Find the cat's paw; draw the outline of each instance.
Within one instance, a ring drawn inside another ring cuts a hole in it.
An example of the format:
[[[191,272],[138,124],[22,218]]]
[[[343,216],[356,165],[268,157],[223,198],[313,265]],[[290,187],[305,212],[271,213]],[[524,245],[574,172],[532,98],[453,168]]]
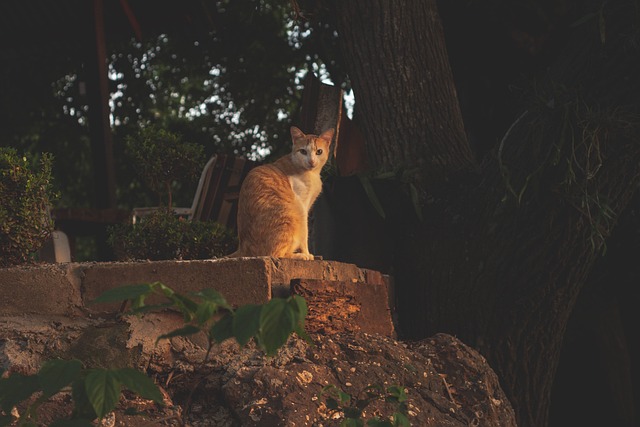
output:
[[[303,253],[299,252],[301,253],[296,253],[292,254],[291,258],[297,259],[308,260],[312,260],[314,259],[314,255],[309,253]]]

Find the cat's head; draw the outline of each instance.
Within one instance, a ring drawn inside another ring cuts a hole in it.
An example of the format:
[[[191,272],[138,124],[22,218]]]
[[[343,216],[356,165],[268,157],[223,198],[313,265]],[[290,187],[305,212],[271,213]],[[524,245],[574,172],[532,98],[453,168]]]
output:
[[[293,143],[292,152],[292,158],[294,163],[298,166],[306,170],[312,170],[322,168],[328,160],[330,145],[332,139],[335,131],[333,128],[326,131],[320,135],[304,134],[301,130],[293,125],[290,130]]]

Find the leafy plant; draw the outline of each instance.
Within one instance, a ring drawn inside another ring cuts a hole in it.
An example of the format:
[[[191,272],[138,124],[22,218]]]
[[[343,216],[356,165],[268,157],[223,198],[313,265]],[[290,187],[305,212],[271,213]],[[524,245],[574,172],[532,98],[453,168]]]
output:
[[[167,207],[172,208],[172,186],[175,181],[197,177],[204,160],[204,149],[201,145],[183,142],[179,135],[151,126],[142,129],[136,137],[128,137],[127,142],[127,153],[135,164],[140,176],[148,187],[157,194],[160,200],[162,195],[165,191],[168,198]]]
[[[276,298],[263,305],[246,305],[234,310],[217,290],[207,289],[191,294],[192,298],[177,293],[162,283],[157,282],[148,284],[131,285],[110,289],[95,299],[94,303],[130,301],[131,313],[137,314],[160,309],[173,308],[182,313],[185,322],[184,326],[161,336],[157,340],[203,333],[208,337],[207,360],[214,343],[233,338],[242,346],[253,337],[267,355],[274,355],[293,332],[310,341],[304,330],[304,322],[307,312],[306,302],[303,297],[293,296],[286,299]],[[17,426],[36,426],[38,406],[59,392],[70,390],[74,402],[74,410],[70,419],[56,421],[50,427],[91,427],[93,420],[102,418],[116,407],[123,387],[157,403],[162,405],[162,395],[152,380],[142,373],[132,368],[108,369],[86,369],[79,360],[52,360],[44,363],[36,375],[14,374],[5,378],[0,371],[0,427],[9,425],[12,421],[11,410],[19,403],[36,396],[35,401],[27,407]],[[145,305],[145,299],[154,294],[164,297],[168,302],[151,306]]]
[[[0,378],[0,408],[4,414],[9,414],[14,406],[25,400],[35,397],[34,402],[27,406],[16,426],[35,426],[38,420],[37,409],[41,404],[60,392],[71,392],[75,404],[73,413],[69,419],[55,421],[50,427],[72,426],[77,427],[94,427],[93,420],[101,419],[115,408],[119,400],[122,387],[162,405],[162,395],[151,379],[141,372],[131,368],[109,369],[86,369],[79,360],[63,360],[57,359],[45,362],[37,374],[31,375],[14,374],[5,378]],[[12,421],[11,415],[0,415],[0,426],[8,426]]]
[[[53,228],[53,223],[49,214],[50,203],[54,197],[51,181],[52,158],[50,154],[45,153],[40,157],[39,170],[35,170],[27,157],[18,155],[15,149],[1,147],[0,153],[0,266],[5,266],[19,264],[27,262],[30,254],[38,250],[50,235]]]
[[[323,388],[322,393],[326,398],[326,406],[333,413],[342,413],[344,418],[340,423],[340,427],[361,427],[365,426],[365,421],[363,419],[364,410],[374,401],[385,401],[394,405],[396,409],[391,416],[389,420],[383,420],[378,417],[374,417],[366,421],[366,425],[371,427],[409,427],[410,423],[406,415],[407,411],[407,397],[403,387],[396,385],[389,386],[386,389],[380,385],[370,385],[363,390],[364,398],[355,398],[351,395],[343,391],[334,385],[330,385]]]
[[[123,260],[145,259],[152,260],[181,259],[206,259],[214,257],[220,257],[232,252],[236,245],[236,238],[232,231],[220,224],[213,222],[193,221],[182,218],[167,209],[160,209],[145,217],[137,224],[118,224],[109,229],[109,244],[113,247],[117,257]]]
[[[262,305],[249,304],[242,306],[235,310],[229,305],[220,293],[212,289],[206,289],[193,293],[188,297],[178,293],[160,282],[156,282],[148,284],[131,285],[110,289],[95,299],[93,303],[102,303],[124,301],[130,301],[132,314],[139,314],[150,311],[170,308],[178,310],[183,316],[186,325],[159,337],[157,340],[179,336],[188,336],[198,333],[204,333],[208,340],[207,358],[214,344],[233,338],[243,347],[253,337],[259,347],[263,349],[267,355],[274,355],[293,332],[304,339],[310,340],[304,329],[304,322],[307,312],[306,301],[302,297],[294,295],[288,298],[274,298]],[[164,304],[145,306],[146,299],[155,294],[167,300]]]

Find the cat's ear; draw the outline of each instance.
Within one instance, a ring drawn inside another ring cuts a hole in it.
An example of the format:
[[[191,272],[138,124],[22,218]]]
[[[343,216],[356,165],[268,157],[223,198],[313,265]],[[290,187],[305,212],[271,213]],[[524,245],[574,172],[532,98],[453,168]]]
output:
[[[324,140],[329,144],[330,144],[335,132],[335,128],[331,128],[322,133],[322,134],[318,137]]]
[[[291,136],[293,141],[298,140],[296,139],[304,138],[305,136],[305,134],[298,128],[294,126],[293,125],[290,129]]]

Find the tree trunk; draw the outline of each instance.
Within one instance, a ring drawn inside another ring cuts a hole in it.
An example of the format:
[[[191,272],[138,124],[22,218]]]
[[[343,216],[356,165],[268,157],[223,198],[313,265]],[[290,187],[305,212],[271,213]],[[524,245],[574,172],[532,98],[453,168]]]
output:
[[[376,171],[391,171],[401,167],[408,170],[419,168],[418,179],[428,187],[447,180],[452,173],[472,169],[475,165],[464,131],[463,123],[444,43],[444,36],[434,0],[413,0],[397,2],[361,0],[335,1],[336,16],[342,51],[357,100],[357,113],[365,139],[369,141],[368,156]]]
[[[407,1],[390,3],[380,0],[354,0],[335,3],[341,47],[357,101],[357,112],[374,169],[418,166],[427,192],[422,222],[418,222],[395,186],[377,185],[395,235],[393,268],[399,302],[400,332],[406,338],[419,338],[442,332],[453,334],[480,350],[500,376],[501,382],[515,409],[521,427],[548,425],[549,398],[566,324],[580,289],[622,210],[640,181],[640,156],[638,107],[640,70],[637,63],[638,48],[633,21],[636,12],[633,2],[582,5],[583,11],[577,13],[574,33],[556,67],[551,69],[531,105],[513,125],[492,155],[476,171],[464,133],[445,50],[443,37],[434,1]]]

